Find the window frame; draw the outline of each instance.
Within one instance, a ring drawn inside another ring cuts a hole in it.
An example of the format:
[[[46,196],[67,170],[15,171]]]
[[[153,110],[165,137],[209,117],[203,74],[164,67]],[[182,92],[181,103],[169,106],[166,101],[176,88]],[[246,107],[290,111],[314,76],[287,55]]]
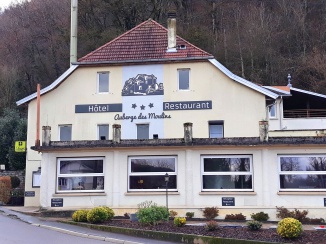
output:
[[[190,68],[179,68],[181,69],[177,69],[178,73],[178,91],[189,91],[190,89]],[[180,78],[180,72],[182,72],[183,71],[188,71],[188,88],[186,89],[181,89],[180,86],[181,81]]]
[[[209,138],[224,138],[224,121],[222,120],[218,120],[214,121],[209,121],[208,123],[209,129],[208,127],[209,131]],[[211,134],[212,136],[211,129],[211,125],[221,125],[222,127],[222,136],[220,137],[212,137]]]
[[[254,184],[253,163],[253,155],[251,154],[243,154],[239,155],[231,154],[225,154],[221,155],[201,155],[201,191],[204,192],[226,192],[224,191],[231,192],[253,192],[254,190]],[[252,183],[251,181],[252,188],[250,189],[229,189],[225,188],[221,189],[204,189],[204,175],[216,175],[227,176],[246,175],[250,175]],[[230,172],[223,171],[217,172],[218,171],[212,172],[204,172],[204,159],[207,158],[249,158],[250,164],[250,171],[247,172],[243,171],[234,172],[230,171]]]
[[[61,157],[57,158],[56,173],[56,183],[55,190],[56,188],[56,193],[64,194],[65,193],[73,193],[98,192],[104,192],[105,190],[105,158],[103,157],[74,157],[70,158],[66,157],[60,158]],[[89,173],[69,174],[60,174],[60,162],[63,161],[68,161],[72,161],[77,160],[75,161],[89,160],[102,160],[103,162],[103,172],[101,173]],[[68,190],[59,190],[59,180],[60,176],[62,178],[71,178],[92,177],[103,177],[103,189],[83,190],[72,190],[74,189]]]
[[[140,124],[136,124],[136,137],[138,140],[149,139],[150,138],[149,134],[150,136],[150,124],[148,123],[138,123]],[[137,126],[147,126],[148,128],[148,138],[138,138],[138,129],[139,127]]]
[[[110,126],[109,124],[97,124],[97,139],[99,140],[103,140],[101,139],[100,130],[100,126],[107,126],[108,130],[108,133],[105,139],[105,140],[109,140]]]
[[[110,81],[109,83],[110,79],[110,72],[104,71],[102,72],[97,72],[97,94],[108,94],[110,90],[109,87]],[[107,83],[107,91],[100,91],[100,80],[101,82],[100,75],[103,74],[104,74],[108,76]]]
[[[178,191],[178,157],[175,155],[148,155],[144,156],[129,156],[128,159],[128,173],[127,188],[128,192],[154,192],[152,191],[159,192],[166,192],[166,188],[154,189],[131,189],[130,186],[131,182],[130,177],[133,176],[163,176],[167,173],[171,176],[175,176],[176,178],[176,188],[168,188],[168,192]],[[174,162],[175,166],[174,165],[175,171],[173,172],[131,172],[131,160],[134,159],[150,159],[152,158],[159,158],[157,159],[164,158],[174,158]]]
[[[277,104],[276,103],[274,104],[271,106],[270,106],[268,110],[269,110],[268,113],[270,119],[277,119]],[[272,116],[271,111],[272,111],[272,107],[274,107],[275,113],[276,114]]]
[[[281,175],[325,175],[326,177],[326,171],[306,171],[308,170],[302,171],[282,171],[281,168],[281,158],[283,157],[288,158],[293,157],[297,158],[298,157],[317,157],[315,158],[321,157],[326,158],[326,154],[279,154],[278,156],[277,154],[278,162],[278,179],[279,191],[282,192],[324,192],[326,191],[326,187],[324,188],[281,188]]]
[[[59,141],[72,141],[72,124],[61,124],[57,126],[59,127],[59,134],[58,132],[59,136],[58,134]],[[70,129],[70,139],[68,140],[62,140],[61,135],[61,129],[65,127],[69,127]]]

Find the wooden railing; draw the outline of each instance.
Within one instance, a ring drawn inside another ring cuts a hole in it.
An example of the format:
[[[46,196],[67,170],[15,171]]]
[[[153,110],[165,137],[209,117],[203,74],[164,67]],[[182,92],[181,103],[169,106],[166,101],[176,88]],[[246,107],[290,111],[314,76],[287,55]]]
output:
[[[284,118],[302,118],[319,117],[326,117],[326,109],[294,109],[290,110],[284,110],[283,113]]]

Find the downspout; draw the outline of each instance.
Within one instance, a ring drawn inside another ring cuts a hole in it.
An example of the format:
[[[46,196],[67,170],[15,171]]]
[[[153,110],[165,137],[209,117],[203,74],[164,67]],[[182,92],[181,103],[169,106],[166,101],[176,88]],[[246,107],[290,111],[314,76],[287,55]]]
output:
[[[280,130],[281,130],[285,129],[283,127],[283,98],[282,95],[280,100],[279,107],[279,118],[280,118],[279,122]]]
[[[36,99],[37,105],[37,113],[36,117],[37,115],[36,122],[36,135],[35,146],[38,147],[40,146],[40,84],[37,84],[37,101]]]
[[[77,30],[78,12],[78,0],[71,0],[71,27],[70,46],[70,65],[71,67],[72,63],[77,62]]]

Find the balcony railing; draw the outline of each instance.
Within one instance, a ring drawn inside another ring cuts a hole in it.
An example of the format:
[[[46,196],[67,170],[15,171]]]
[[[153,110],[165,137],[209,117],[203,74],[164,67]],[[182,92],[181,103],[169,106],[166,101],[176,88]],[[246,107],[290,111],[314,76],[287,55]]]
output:
[[[284,110],[283,113],[284,118],[309,118],[314,117],[312,118],[319,117],[326,117],[326,109],[294,109],[290,110]]]

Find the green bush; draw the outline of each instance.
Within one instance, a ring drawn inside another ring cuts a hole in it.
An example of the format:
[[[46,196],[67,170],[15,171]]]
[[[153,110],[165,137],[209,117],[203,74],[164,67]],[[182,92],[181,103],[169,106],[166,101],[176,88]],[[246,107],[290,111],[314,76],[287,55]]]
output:
[[[303,231],[301,222],[293,218],[284,218],[283,220],[279,221],[277,228],[277,232],[281,237],[286,238],[295,238],[299,236]]]
[[[156,225],[161,222],[164,221],[168,221],[169,217],[169,212],[167,208],[165,207],[160,207],[155,205],[148,207],[139,209],[137,213],[137,216],[138,220],[141,224],[152,225]]]
[[[218,225],[216,221],[212,220],[208,222],[207,222],[205,226],[205,229],[209,231],[212,231],[217,229]]]
[[[186,218],[184,217],[175,217],[174,220],[174,225],[178,227],[181,227],[185,225],[186,223]]]
[[[102,208],[105,208],[103,209],[107,212],[108,216],[106,220],[111,220],[115,215],[114,211],[110,208],[106,206],[102,206]]]
[[[193,218],[194,216],[194,212],[186,212],[186,216],[189,218]]]
[[[13,189],[17,188],[20,184],[21,181],[20,181],[19,177],[15,176],[10,176],[11,180],[11,185],[12,189]]]
[[[217,207],[206,207],[203,211],[203,215],[206,219],[211,220],[218,216],[219,211]]]
[[[263,212],[258,212],[260,213],[253,213],[250,215],[253,220],[260,221],[267,221],[269,219],[269,215],[268,214]]]
[[[258,221],[254,220],[250,221],[249,221],[246,223],[247,227],[251,230],[258,230],[262,227],[262,223]]]
[[[88,211],[87,216],[87,221],[91,223],[99,223],[103,222],[108,219],[108,214],[106,210],[102,207],[96,207]]]
[[[87,222],[87,214],[89,210],[78,210],[74,212],[72,216],[72,220],[75,222]]]

